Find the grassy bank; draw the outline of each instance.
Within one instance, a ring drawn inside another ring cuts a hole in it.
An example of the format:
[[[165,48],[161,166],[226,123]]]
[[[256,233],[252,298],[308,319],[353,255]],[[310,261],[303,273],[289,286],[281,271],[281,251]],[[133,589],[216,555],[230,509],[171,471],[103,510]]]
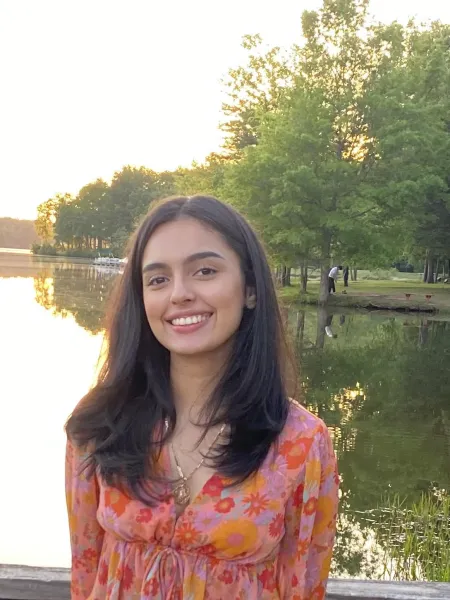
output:
[[[399,310],[410,310],[450,312],[450,284],[426,284],[416,281],[364,280],[357,282],[350,282],[349,287],[345,289],[342,282],[338,280],[336,294],[329,297],[329,306],[335,306],[353,308]],[[319,280],[313,280],[308,283],[308,290],[306,294],[302,294],[297,284],[279,290],[280,297],[289,304],[317,304],[319,292]],[[431,298],[425,298],[428,294]]]
[[[384,571],[383,576],[388,579],[415,581],[419,580],[448,582],[450,578],[450,497],[443,492],[435,494],[424,494],[421,499],[410,507],[406,509],[406,501],[402,502],[398,496],[386,500],[386,505],[379,511],[375,511],[377,525],[376,529],[378,540],[385,549],[383,560]]]

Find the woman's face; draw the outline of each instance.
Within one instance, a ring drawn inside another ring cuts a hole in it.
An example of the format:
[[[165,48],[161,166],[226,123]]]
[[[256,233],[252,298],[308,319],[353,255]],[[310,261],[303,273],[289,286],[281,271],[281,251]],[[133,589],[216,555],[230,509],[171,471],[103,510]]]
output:
[[[148,323],[158,341],[173,354],[190,355],[214,352],[229,342],[239,327],[242,317],[246,296],[244,280],[238,255],[231,249],[221,235],[194,219],[187,218],[165,224],[156,229],[145,247],[142,261],[143,297]]]

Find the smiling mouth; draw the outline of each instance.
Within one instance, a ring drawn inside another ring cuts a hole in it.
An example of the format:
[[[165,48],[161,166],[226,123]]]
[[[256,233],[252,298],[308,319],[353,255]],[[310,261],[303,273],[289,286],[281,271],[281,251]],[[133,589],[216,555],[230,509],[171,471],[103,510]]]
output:
[[[171,321],[169,321],[172,325],[178,327],[183,326],[187,326],[197,324],[206,321],[212,316],[209,312],[208,314],[204,314],[194,315],[186,317],[182,317],[174,319]]]

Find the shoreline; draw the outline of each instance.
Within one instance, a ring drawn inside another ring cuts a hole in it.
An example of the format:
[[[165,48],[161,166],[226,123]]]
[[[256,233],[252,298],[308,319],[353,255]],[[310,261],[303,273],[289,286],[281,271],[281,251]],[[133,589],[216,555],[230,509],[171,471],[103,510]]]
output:
[[[421,314],[450,314],[450,286],[443,284],[420,284],[389,281],[370,281],[358,282],[357,289],[339,290],[330,296],[325,307],[359,309],[374,311],[388,311],[404,314],[410,313]],[[290,306],[318,306],[318,284],[313,283],[306,294],[300,292],[297,286],[277,289],[281,301]]]

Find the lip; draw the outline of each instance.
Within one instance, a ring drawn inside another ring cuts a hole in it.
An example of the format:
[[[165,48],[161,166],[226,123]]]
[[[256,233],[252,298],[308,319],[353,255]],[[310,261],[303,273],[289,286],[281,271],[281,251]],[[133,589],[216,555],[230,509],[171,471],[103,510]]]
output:
[[[185,318],[200,315],[207,315],[212,316],[212,312],[208,311],[198,311],[191,310],[189,311],[185,311],[171,314],[171,315],[164,319],[170,324],[174,319]]]
[[[199,311],[187,313],[188,312],[181,313],[177,316],[172,316],[170,320],[167,318],[167,323],[173,332],[179,334],[189,334],[195,332],[208,324],[212,316],[212,313],[203,313]],[[171,320],[184,317],[184,318],[202,314],[207,314],[210,316],[208,318],[197,323],[189,325],[174,325],[169,321]]]

